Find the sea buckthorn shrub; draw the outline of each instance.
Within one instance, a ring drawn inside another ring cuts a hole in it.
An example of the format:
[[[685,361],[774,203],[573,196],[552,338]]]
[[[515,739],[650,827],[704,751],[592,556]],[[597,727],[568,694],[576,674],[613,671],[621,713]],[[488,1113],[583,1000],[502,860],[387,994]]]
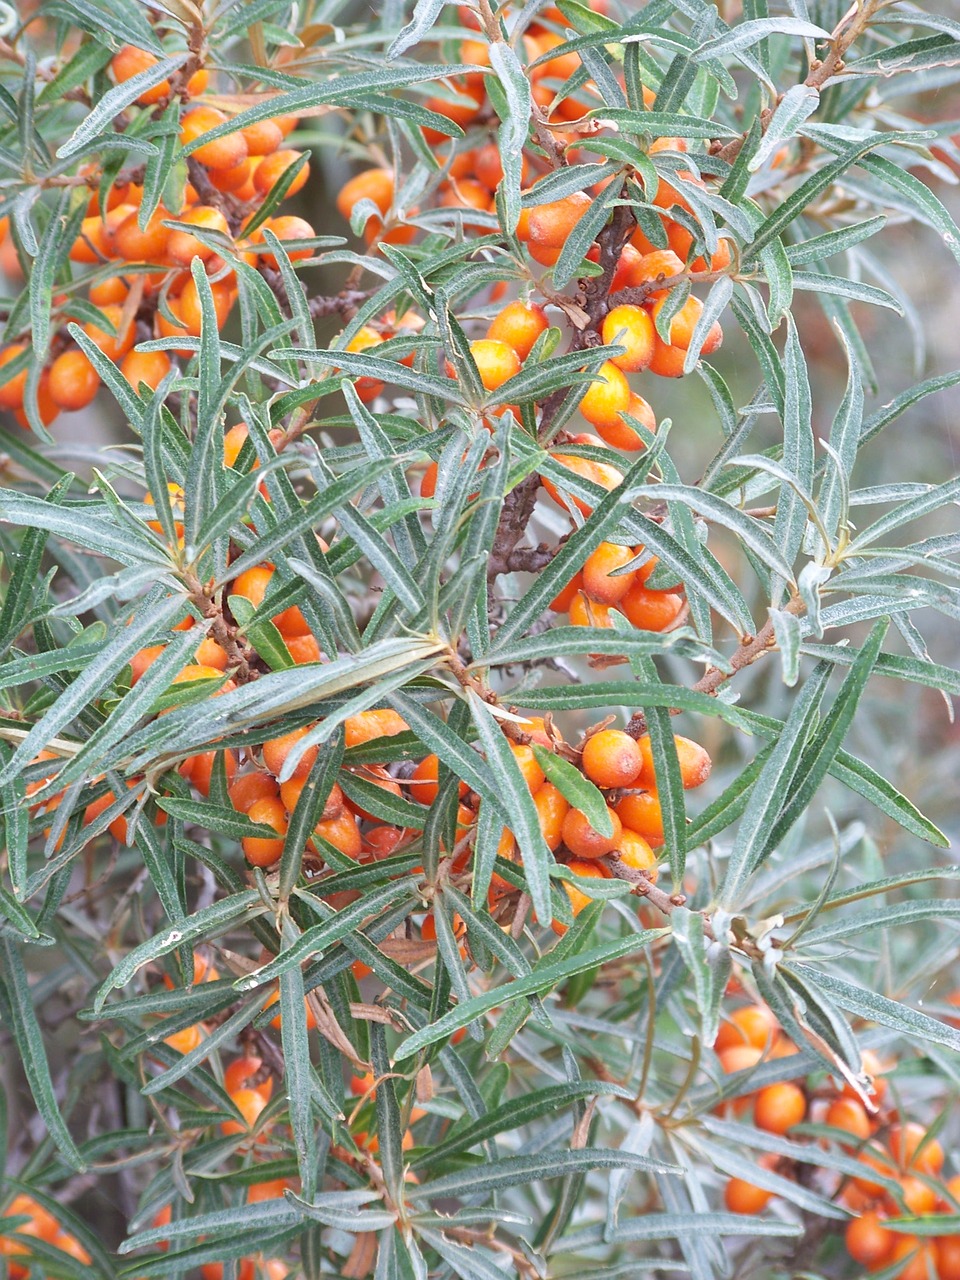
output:
[[[937,411],[960,373],[907,367],[904,350],[945,327],[931,308],[937,280],[956,293],[960,234],[941,195],[956,171],[957,23],[903,2],[660,5],[625,0],[291,5],[52,0],[4,12],[0,51],[0,320],[0,1061],[0,1277],[423,1280],[678,1274],[953,1280],[960,1275],[956,960],[955,743],[958,483],[933,464]],[[903,270],[918,245],[933,267]]]

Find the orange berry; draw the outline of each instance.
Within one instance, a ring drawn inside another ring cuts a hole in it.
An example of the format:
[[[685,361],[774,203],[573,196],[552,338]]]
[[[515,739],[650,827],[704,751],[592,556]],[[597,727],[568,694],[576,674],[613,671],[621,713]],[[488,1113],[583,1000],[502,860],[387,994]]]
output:
[[[938,1200],[938,1196],[934,1187],[916,1177],[908,1176],[900,1179],[900,1187],[902,1199],[908,1213],[912,1216],[925,1216],[936,1211]],[[891,1208],[898,1211],[899,1207],[892,1196],[888,1198]]]
[[[597,432],[608,445],[625,451],[636,452],[646,448],[646,444],[639,432],[627,422],[622,413],[612,422],[597,424]],[[624,412],[637,420],[650,432],[655,433],[657,426],[656,416],[650,404],[641,396],[631,391],[629,402]]]
[[[724,1189],[724,1205],[732,1213],[751,1215],[759,1214],[772,1198],[774,1193],[756,1186],[744,1180],[735,1177],[729,1179]]]
[[[219,752],[212,750],[198,753],[188,758],[179,768],[180,774],[192,783],[195,788],[205,797],[209,796],[211,787],[213,771]],[[237,771],[237,757],[235,752],[227,750],[224,754],[225,773],[229,783]]]
[[[619,344],[627,348],[623,354],[611,357],[611,362],[625,372],[638,372],[646,368],[652,359],[655,345],[655,329],[652,317],[640,306],[622,305],[613,308],[604,318],[601,333],[605,345]]]
[[[517,352],[505,342],[492,339],[479,339],[470,343],[470,350],[478,369],[483,386],[488,391],[495,391],[505,382],[520,372],[521,364]]]
[[[87,358],[78,348],[71,348],[59,355],[51,366],[49,389],[52,399],[61,409],[75,411],[86,407],[95,397],[100,385],[100,377]]]
[[[400,715],[389,708],[376,708],[347,718],[344,723],[345,735],[345,743],[348,748],[356,746],[376,738],[393,736],[409,731],[409,727]]]
[[[248,1088],[241,1088],[231,1095],[231,1099],[243,1117],[243,1123],[233,1120],[223,1121],[220,1126],[222,1134],[229,1136],[244,1134],[252,1130],[259,1117],[267,1105],[267,1101],[258,1090]]]
[[[256,190],[262,195],[266,195],[289,168],[301,158],[301,152],[286,149],[277,151],[263,159],[254,172],[253,180]],[[306,185],[310,174],[310,166],[307,162],[298,172],[286,192],[286,198],[294,196]]]
[[[572,626],[586,626],[604,629],[612,628],[613,624],[610,614],[611,606],[594,600],[580,590],[571,602],[569,610],[569,621]]]
[[[616,811],[623,825],[643,836],[653,847],[657,847],[663,843],[663,823],[660,803],[656,791],[645,791],[626,796],[616,805]]]
[[[425,805],[430,805],[435,801],[439,793],[439,761],[436,755],[431,754],[424,758],[416,767],[411,775],[409,782],[409,791],[411,799]],[[461,780],[459,784],[459,795],[463,796],[468,790],[467,784]]]
[[[561,845],[563,823],[570,808],[569,803],[556,786],[546,781],[533,795],[534,805],[537,810],[541,832],[549,850],[554,851]]]
[[[879,1269],[891,1257],[898,1236],[883,1225],[883,1218],[874,1211],[868,1211],[848,1223],[845,1232],[845,1242],[847,1250],[855,1262],[872,1270]]]
[[[196,160],[207,168],[221,170],[232,169],[246,158],[248,153],[247,142],[241,133],[233,132],[209,142],[202,143],[191,152]],[[184,147],[227,122],[228,117],[216,108],[205,106],[200,106],[191,109],[180,118],[180,141]]]
[[[574,917],[578,916],[593,900],[574,885],[565,881],[562,886],[568,897]],[[568,870],[575,875],[584,879],[593,878],[605,878],[603,870],[593,862],[573,860],[567,864]],[[560,935],[566,932],[566,926],[554,919],[551,926],[554,932]]]
[[[92,321],[83,324],[83,330],[99,349],[111,360],[118,361],[131,349],[135,336],[132,324],[123,325],[123,308],[117,304],[110,304],[102,309],[106,320],[116,329],[116,336],[112,335]]]
[[[259,565],[244,571],[231,583],[230,594],[244,596],[257,610],[265,598],[275,571],[272,565]],[[273,623],[284,636],[306,635],[310,633],[310,628],[297,606],[291,606],[272,617]]]
[[[701,745],[689,739],[676,735],[674,739],[682,783],[685,789],[691,789],[702,785],[710,774],[712,763],[711,757]],[[649,735],[645,735],[637,741],[642,757],[642,764],[632,785],[648,787],[657,785],[652,747]]]
[[[560,200],[536,206],[529,210],[528,231],[530,254],[538,263],[549,266],[556,262],[569,235],[593,201],[583,192],[573,194]]]
[[[271,827],[280,838],[276,839],[252,836],[242,838],[242,845],[245,857],[255,866],[270,867],[278,861],[282,853],[288,820],[286,812],[279,796],[260,799],[253,802],[247,812],[247,816],[253,821]]]
[[[548,607],[551,611],[562,613],[568,610],[577,594],[583,588],[583,579],[582,572],[577,572],[550,603]]]
[[[0,355],[0,409],[11,411],[22,408],[29,370],[27,366],[11,377],[5,377],[2,372],[2,367],[12,362],[28,349],[24,343],[16,343],[4,348]]]
[[[167,245],[167,256],[175,263],[187,266],[195,256],[205,260],[213,256],[214,250],[203,244],[195,235],[183,230],[172,230]],[[208,205],[199,205],[179,216],[178,221],[208,231],[215,231],[230,236],[229,225],[225,216],[220,210]]]
[[[667,345],[656,335],[654,354],[648,367],[650,372],[663,377],[680,377],[685,376],[684,366],[686,352],[683,348]]]
[[[315,827],[315,835],[327,841],[347,857],[359,859],[362,849],[362,838],[355,816],[345,808],[340,816],[323,820]]]
[[[636,832],[624,827],[621,833],[620,840],[616,851],[622,862],[631,869],[649,873],[648,878],[655,883],[657,878],[657,858],[648,841]]]
[[[634,287],[656,283],[682,274],[684,270],[683,261],[670,249],[663,250],[643,251],[640,258],[631,264],[630,269],[629,286]]]
[[[258,800],[277,797],[279,793],[277,784],[274,778],[264,771],[257,770],[243,775],[235,780],[228,789],[229,798],[237,812],[248,813],[251,805]]]
[[[555,461],[577,476],[590,481],[609,491],[617,487],[623,480],[623,474],[617,469],[609,464],[599,463],[587,458],[556,452],[551,455]],[[541,475],[541,482],[548,493],[558,505],[566,507],[567,503],[560,495],[560,491],[549,477]],[[571,500],[581,513],[588,516],[592,512],[592,508],[585,500],[571,495]],[[595,437],[584,435],[575,438],[575,443],[602,445],[602,441]],[[624,377],[620,372],[616,371],[619,377]]]
[[[745,1044],[764,1051],[772,1041],[778,1030],[778,1024],[775,1017],[766,1005],[751,1005],[737,1010],[720,1026],[714,1047],[718,1054],[732,1047]]]
[[[904,1265],[897,1274],[899,1280],[928,1280],[935,1262],[935,1245],[933,1241],[912,1235],[898,1234],[889,1261],[891,1266],[903,1260]]]
[[[273,154],[281,145],[285,135],[276,120],[268,119],[254,123],[243,128],[240,132],[246,143],[248,155],[253,156],[261,156]]]
[[[598,786],[604,788],[622,787],[629,785],[640,767],[641,759],[640,749],[635,739],[622,730],[606,729],[591,736],[584,745],[582,756],[582,767],[586,776]]]
[[[311,726],[305,726],[278,737],[268,740],[263,744],[262,753],[265,766],[276,776],[280,774],[292,747],[310,731]],[[291,777],[299,779],[306,779],[318,754],[318,747],[314,745],[308,748],[301,757]]]
[[[530,745],[510,743],[510,749],[518,765],[529,790],[533,794],[544,784],[545,776],[543,771],[534,754]]]
[[[242,1088],[253,1088],[268,1101],[273,1094],[273,1077],[269,1076],[259,1084],[251,1085],[250,1081],[262,1070],[263,1062],[259,1056],[249,1055],[234,1060],[225,1068],[223,1083],[226,1090],[232,1097]]]
[[[142,382],[155,391],[173,366],[169,356],[165,351],[141,352],[134,350],[125,355],[120,365],[120,371],[135,391]]]
[[[491,322],[487,332],[488,339],[505,343],[512,347],[521,361],[526,360],[541,333],[549,327],[549,321],[543,308],[534,303],[526,303],[518,299],[507,304]]]
[[[198,1047],[202,1041],[203,1037],[200,1025],[196,1024],[164,1038],[164,1043],[182,1055],[186,1055]]]
[[[351,179],[342,187],[336,198],[337,209],[345,219],[349,220],[354,207],[363,200],[370,200],[379,210],[381,215],[385,215],[392,205],[394,197],[394,179],[391,170],[374,168],[362,172]]]
[[[114,78],[119,84],[124,82],[156,65],[158,58],[147,51],[131,45],[125,45],[112,57],[110,65]],[[171,87],[168,80],[164,79],[157,85],[144,91],[136,100],[139,105],[147,106],[152,105],[169,95]]]
[[[581,399],[579,407],[582,414],[591,424],[596,426],[616,424],[621,414],[629,408],[631,391],[624,373],[611,361],[606,361],[600,368],[595,379],[589,386]]]
[[[604,836],[595,830],[584,813],[578,809],[571,808],[563,819],[562,834],[564,844],[577,858],[597,859],[614,850],[618,845],[622,830],[622,824],[619,817],[612,809],[608,809],[613,828],[612,835]]]
[[[791,1082],[782,1082],[762,1088],[757,1095],[754,1108],[754,1121],[757,1127],[782,1136],[795,1125],[802,1122],[806,1114],[806,1096],[799,1086]]]
[[[161,263],[165,261],[168,242],[172,232],[162,223],[172,215],[161,206],[150,217],[144,229],[139,227],[139,210],[134,210],[126,215],[112,234],[112,246],[117,256],[128,262],[146,262]]]
[[[295,664],[299,665],[318,662],[324,659],[316,638],[310,634],[303,636],[293,636],[287,635],[283,637],[285,645]]]
[[[936,1138],[925,1141],[927,1133],[924,1127],[914,1122],[893,1125],[887,1138],[891,1154],[900,1168],[915,1170],[920,1173],[935,1177],[940,1173],[944,1162],[944,1153],[940,1142]]]
[[[665,631],[675,622],[683,607],[683,600],[681,596],[671,593],[651,591],[639,583],[634,583],[621,602],[621,610],[633,625],[639,629],[657,632]]]
[[[280,241],[291,241],[314,238],[316,233],[313,227],[303,218],[287,215],[267,219],[255,234],[254,241],[259,242],[263,240],[262,231],[268,227]],[[289,258],[293,261],[309,258],[314,251],[308,248],[295,249],[291,248],[286,250]],[[261,261],[273,269],[277,269],[276,257],[270,253],[259,255]]]
[[[940,1237],[935,1243],[936,1273],[938,1280],[960,1280],[960,1235]]]
[[[615,571],[624,568],[637,557],[632,547],[603,542],[586,559],[582,572],[584,590],[592,599],[608,605],[616,604],[626,595],[634,581],[634,575],[630,573],[614,575]]]
[[[826,1124],[849,1134],[859,1142],[866,1141],[870,1136],[872,1128],[868,1115],[860,1102],[854,1099],[842,1097],[832,1102],[824,1118]]]

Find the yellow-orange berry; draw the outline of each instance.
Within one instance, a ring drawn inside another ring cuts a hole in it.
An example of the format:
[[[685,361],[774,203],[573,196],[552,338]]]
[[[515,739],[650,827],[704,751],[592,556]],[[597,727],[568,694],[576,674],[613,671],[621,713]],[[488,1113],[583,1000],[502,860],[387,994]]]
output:
[[[537,339],[550,325],[543,308],[534,303],[526,303],[520,300],[515,300],[507,304],[491,322],[487,334],[488,339],[503,342],[512,347],[521,361],[528,357]]]
[[[604,318],[601,333],[605,345],[619,344],[627,348],[623,354],[611,357],[611,362],[625,372],[638,372],[647,368],[653,356],[655,344],[655,326],[650,314],[641,307],[633,305],[623,305],[613,308]]]
[[[614,810],[608,809],[612,825],[612,834],[608,836],[603,835],[594,828],[587,817],[581,810],[571,808],[564,818],[562,829],[563,842],[573,855],[579,858],[592,859],[599,858],[617,848],[623,825]]]
[[[623,371],[610,361],[606,361],[600,368],[594,381],[589,385],[580,402],[580,411],[587,420],[595,426],[615,424],[622,413],[629,408],[631,393],[630,388]]]
[[[587,557],[582,570],[583,588],[592,599],[608,605],[615,604],[627,594],[634,580],[633,573],[623,573],[613,576],[617,570],[623,569],[637,557],[632,547],[603,542]]]
[[[505,342],[488,338],[473,341],[470,345],[470,350],[479,372],[482,384],[487,391],[495,391],[505,382],[520,372],[521,362],[516,350]]]

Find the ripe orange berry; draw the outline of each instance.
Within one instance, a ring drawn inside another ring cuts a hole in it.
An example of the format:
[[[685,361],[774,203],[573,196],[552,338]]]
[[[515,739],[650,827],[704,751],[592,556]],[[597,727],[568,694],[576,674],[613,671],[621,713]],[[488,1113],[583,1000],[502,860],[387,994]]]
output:
[[[634,575],[630,573],[614,575],[615,571],[625,568],[637,556],[632,547],[603,542],[587,557],[582,570],[583,588],[592,599],[608,605],[615,604],[625,596],[634,582]]]
[[[223,1083],[227,1092],[232,1096],[242,1088],[249,1087],[262,1094],[265,1100],[269,1101],[273,1091],[273,1077],[269,1076],[259,1084],[254,1085],[250,1083],[263,1067],[263,1061],[259,1056],[248,1055],[233,1060],[225,1069]]]
[[[507,304],[491,322],[487,332],[487,339],[503,342],[512,347],[521,361],[526,360],[541,333],[549,327],[549,321],[543,308],[534,303],[526,303],[518,299]]]
[[[567,612],[578,592],[582,590],[583,584],[582,572],[577,572],[548,605],[549,610],[560,613]]]
[[[195,235],[183,230],[172,230],[167,245],[167,255],[175,263],[187,266],[195,256],[205,260],[213,256],[214,250],[202,243]],[[217,231],[229,236],[230,232],[229,225],[225,216],[220,210],[208,205],[199,205],[178,216],[178,221],[198,228],[204,231]]]
[[[531,746],[514,743],[510,743],[510,749],[518,765],[531,794],[535,793],[545,782],[545,775],[533,752]]]
[[[554,784],[546,782],[534,792],[533,801],[538,814],[541,832],[549,849],[554,852],[562,842],[563,823],[570,808],[569,803]]]
[[[655,883],[658,873],[656,856],[648,841],[636,832],[624,826],[616,852],[624,864],[631,869],[648,873],[648,878]]]
[[[568,897],[574,917],[578,916],[593,900],[574,885],[564,881],[562,886]],[[573,860],[567,864],[569,872],[581,878],[605,878],[603,870],[593,862]],[[551,926],[554,932],[560,935],[566,932],[566,926],[554,919]]]
[[[391,171],[383,168],[373,168],[362,172],[351,179],[342,187],[336,198],[337,209],[345,219],[349,220],[354,207],[363,200],[370,200],[379,210],[381,215],[385,215],[392,205],[394,197],[394,179]]]
[[[26,344],[17,343],[7,346],[0,354],[0,409],[11,411],[22,407],[29,370],[26,366],[10,378],[2,373],[3,366],[11,363],[26,351]]]
[[[116,361],[126,355],[133,345],[134,336],[132,324],[123,325],[123,307],[113,302],[101,309],[105,318],[116,331],[113,335],[89,319],[83,326],[83,331],[108,359]]]
[[[470,350],[479,371],[482,384],[487,391],[495,391],[506,381],[520,372],[521,364],[517,352],[505,342],[488,338],[473,341],[470,345]]]
[[[49,392],[53,400],[62,410],[75,411],[86,407],[95,397],[100,385],[100,377],[84,354],[76,348],[70,348],[55,359],[50,368]]]
[[[940,1142],[936,1138],[926,1141],[926,1131],[923,1126],[913,1122],[893,1126],[888,1136],[888,1143],[891,1154],[900,1168],[912,1170],[935,1177],[940,1173],[944,1162],[944,1153]]]
[[[268,227],[281,241],[291,241],[314,238],[317,234],[310,223],[299,217],[287,215],[267,219],[254,235],[254,242],[263,241],[262,231]],[[308,248],[295,249],[291,248],[286,250],[289,258],[293,261],[309,258],[314,251]],[[261,261],[277,270],[276,257],[271,253],[259,255]]]
[[[685,349],[664,344],[658,334],[655,339],[655,345],[654,354],[648,367],[650,372],[662,377],[680,377],[685,376],[684,365],[686,354]]]
[[[623,825],[638,833],[655,848],[663,843],[663,821],[660,803],[656,791],[646,791],[626,796],[616,805],[616,811]]]
[[[730,1074],[751,1069],[759,1063],[763,1056],[763,1051],[750,1045],[742,1044],[732,1046],[718,1053],[719,1062],[725,1074]]]
[[[172,218],[170,212],[160,205],[150,217],[144,229],[139,227],[139,211],[135,209],[127,214],[114,231],[112,237],[112,246],[117,256],[128,262],[164,263],[166,258],[167,245],[171,234],[170,229],[163,225],[164,220]]]
[[[284,148],[264,157],[254,172],[253,181],[256,190],[262,195],[266,195],[289,168],[301,158],[301,152]],[[307,183],[310,173],[310,166],[307,162],[297,173],[286,192],[286,197],[291,197],[299,192]]]
[[[122,83],[154,66],[158,60],[155,55],[131,45],[125,45],[112,57],[110,65],[116,83]],[[144,91],[136,100],[139,105],[152,105],[169,95],[171,86],[168,80],[164,79],[157,85]]]
[[[622,305],[613,308],[604,318],[601,333],[605,345],[619,344],[627,348],[623,354],[611,357],[611,362],[625,372],[637,372],[647,368],[653,356],[656,332],[651,316],[641,307],[630,305]]]
[[[573,194],[560,200],[536,206],[530,209],[529,224],[529,244],[531,256],[543,265],[553,265],[557,260],[561,250],[571,232],[593,201],[583,192]]]
[[[263,744],[262,753],[265,766],[275,776],[279,776],[292,747],[310,731],[310,726],[303,726],[279,737],[268,740]],[[291,777],[298,779],[305,779],[309,773],[318,753],[317,745],[307,749],[301,757]]]
[[[582,756],[582,767],[586,776],[598,786],[604,788],[622,787],[629,785],[637,773],[642,760],[639,747],[635,739],[622,730],[606,729],[591,736],[584,745]]]
[[[586,626],[604,629],[612,628],[613,624],[610,614],[612,606],[594,600],[580,590],[571,602],[569,609],[569,621],[572,626]]]
[[[799,1086],[791,1082],[782,1082],[762,1088],[757,1095],[754,1108],[754,1120],[757,1127],[782,1136],[795,1125],[802,1122],[806,1114],[806,1096]]]
[[[198,162],[208,168],[220,170],[232,169],[246,158],[248,153],[247,142],[241,133],[235,132],[197,146],[192,153]],[[216,108],[200,105],[182,115],[180,125],[180,141],[185,147],[228,121],[228,117]]]
[[[439,761],[436,755],[430,754],[416,766],[408,782],[410,798],[418,803],[429,805],[435,801],[439,793]],[[461,780],[459,784],[459,793],[462,797],[468,790],[467,784]]]
[[[676,594],[649,590],[639,583],[634,583],[621,602],[621,610],[633,625],[639,629],[657,632],[665,631],[675,622],[683,607],[683,598]]]
[[[195,1024],[164,1038],[164,1043],[179,1053],[185,1055],[191,1052],[199,1046],[203,1038],[202,1030],[199,1024]]]
[[[244,596],[255,608],[259,608],[265,598],[275,571],[273,565],[259,565],[244,571],[231,583],[230,594]],[[306,635],[310,633],[310,629],[299,608],[295,606],[291,606],[272,617],[273,623],[284,636]]]
[[[682,783],[685,789],[691,789],[702,785],[709,776],[712,766],[712,759],[701,744],[675,734],[674,739]],[[632,785],[648,787],[657,785],[652,747],[649,735],[645,735],[637,741],[642,757],[642,765]]]
[[[278,861],[282,853],[288,822],[286,811],[279,797],[264,797],[254,801],[247,811],[247,815],[252,821],[272,827],[280,838],[276,839],[254,836],[244,837],[242,841],[243,852],[248,861],[257,866],[270,867]]]
[[[764,1051],[776,1035],[778,1030],[777,1020],[766,1005],[750,1005],[735,1011],[728,1020],[722,1023],[718,1032],[714,1047],[718,1054],[737,1045],[748,1045]]]
[[[699,298],[691,295],[670,321],[669,338],[669,345],[674,348],[688,349],[692,340],[694,331],[703,309],[703,304]],[[701,348],[702,355],[710,355],[720,347],[722,340],[722,330],[719,323],[715,323],[711,328]],[[664,294],[654,303],[652,314],[655,321],[666,304],[668,295]]]
[[[362,849],[362,838],[355,816],[345,808],[340,816],[323,820],[315,827],[315,835],[327,841],[347,857],[359,859]]]
[[[960,1280],[960,1235],[940,1237],[935,1243],[936,1273],[938,1280]]]
[[[249,1088],[241,1088],[231,1095],[231,1099],[243,1117],[243,1123],[234,1120],[222,1121],[221,1126],[221,1132],[226,1136],[240,1135],[250,1132],[254,1127],[261,1114],[267,1105],[267,1101],[259,1091]]]
[[[275,120],[267,119],[252,124],[245,127],[240,131],[247,145],[248,156],[260,156],[269,155],[275,152],[283,142],[284,134],[279,124]]]
[[[556,452],[551,455],[555,461],[577,476],[590,481],[609,491],[617,487],[623,481],[623,474],[617,469],[609,464],[599,463],[584,457]],[[541,482],[551,498],[561,506],[566,508],[567,502],[560,496],[560,491],[549,477],[541,475]],[[584,499],[571,495],[571,501],[584,515],[589,516],[593,509]],[[602,445],[603,442],[596,437],[584,435],[575,438],[575,443]],[[624,376],[617,371],[619,377]]]
[[[613,831],[612,836],[604,836],[595,830],[582,810],[571,808],[563,819],[562,830],[563,843],[577,858],[597,859],[617,848],[622,830],[622,824],[619,817],[612,809],[607,809],[612,821]]]
[[[235,780],[228,789],[228,796],[235,809],[242,813],[248,813],[252,804],[261,799],[278,797],[279,792],[276,780],[264,771],[258,770],[243,775]]]
[[[854,1261],[871,1270],[879,1269],[891,1257],[898,1236],[883,1225],[883,1218],[875,1211],[868,1211],[848,1223],[845,1233],[845,1242],[847,1250]]]
[[[389,708],[376,708],[349,717],[344,721],[345,743],[348,749],[376,738],[393,736],[409,731],[409,725],[398,713]]]
[[[179,768],[178,772],[194,786],[205,797],[209,797],[213,772],[219,752],[212,750],[191,755]],[[235,774],[238,766],[236,753],[228,750],[223,753],[226,777],[229,782]]]
[[[825,1123],[849,1134],[859,1142],[866,1141],[870,1136],[872,1129],[868,1115],[860,1102],[854,1099],[842,1097],[832,1102],[825,1115]]]
[[[933,1241],[912,1235],[898,1234],[889,1261],[891,1266],[903,1260],[904,1265],[897,1274],[899,1280],[928,1280],[935,1261],[935,1246]]]
[[[938,1196],[934,1187],[914,1176],[907,1176],[900,1179],[901,1198],[910,1216],[923,1216],[933,1213],[936,1209],[938,1201]],[[894,1197],[890,1196],[888,1201],[892,1210],[899,1212],[899,1207]]]
[[[165,351],[141,352],[132,349],[123,359],[120,365],[120,371],[135,391],[142,382],[155,391],[173,366],[169,356]]]
[[[580,402],[580,412],[594,426],[606,425],[610,426],[616,424],[621,414],[628,409],[631,395],[630,387],[624,374],[612,361],[606,361],[600,368],[594,381],[589,385]]]
[[[721,239],[715,251],[708,262],[703,256],[699,256],[692,261],[687,269],[694,274],[709,271],[723,271],[729,266],[733,258],[733,251],[729,240]],[[678,223],[671,221],[667,228],[668,241],[671,249],[685,265],[691,249],[694,243],[694,237],[687,229]]]
[[[724,1189],[724,1205],[732,1213],[751,1215],[759,1214],[772,1198],[774,1193],[756,1186],[744,1180],[735,1177],[729,1179]]]

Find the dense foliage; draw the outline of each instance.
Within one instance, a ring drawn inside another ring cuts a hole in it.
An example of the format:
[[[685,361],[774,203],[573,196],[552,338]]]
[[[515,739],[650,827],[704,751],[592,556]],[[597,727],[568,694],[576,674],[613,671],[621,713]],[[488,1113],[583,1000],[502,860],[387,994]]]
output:
[[[923,427],[929,397],[960,381],[948,373],[881,395],[873,316],[922,331],[919,292],[895,286],[881,257],[892,231],[928,239],[942,273],[957,273],[960,233],[932,186],[952,178],[951,126],[905,95],[959,80],[960,23],[900,0],[720,3],[402,3],[51,0],[7,16],[0,40],[1,449],[0,758],[0,1041],[3,1045],[0,1276],[455,1278],[809,1276],[960,1277],[960,1161],[951,1158],[960,1025],[952,1016],[958,903],[947,838],[893,765],[898,730],[876,707],[890,697],[945,718],[960,675],[930,656],[930,634],[960,618],[955,511],[960,481],[885,467],[884,441]],[[101,419],[120,413],[119,437],[106,444]]]

